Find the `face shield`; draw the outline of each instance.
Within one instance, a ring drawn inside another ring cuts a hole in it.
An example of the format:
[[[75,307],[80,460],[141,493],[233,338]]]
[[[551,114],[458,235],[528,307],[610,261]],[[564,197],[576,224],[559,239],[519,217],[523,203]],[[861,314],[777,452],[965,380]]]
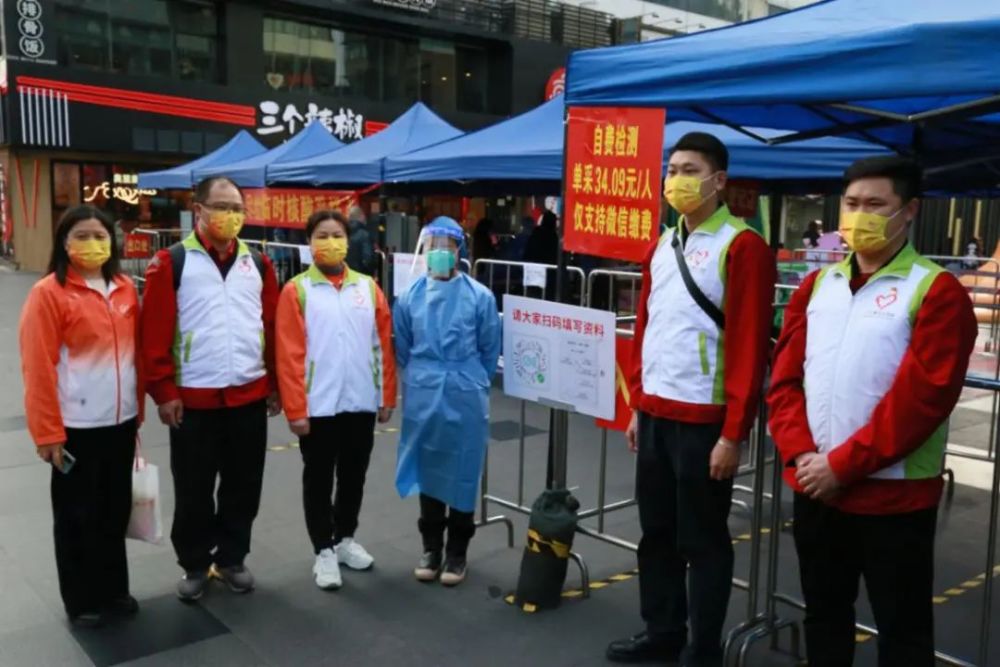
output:
[[[464,243],[464,234],[460,226],[453,219],[442,216],[436,219],[425,227],[422,231],[415,251],[414,262],[411,268],[411,277],[417,270],[417,266],[421,260],[426,261],[428,272],[434,277],[442,278],[450,276],[453,272],[457,264],[460,249]]]

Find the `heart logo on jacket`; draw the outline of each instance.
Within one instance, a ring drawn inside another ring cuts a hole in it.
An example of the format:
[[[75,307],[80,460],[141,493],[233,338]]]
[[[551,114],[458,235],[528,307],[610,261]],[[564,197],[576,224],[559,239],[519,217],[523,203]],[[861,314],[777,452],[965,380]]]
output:
[[[897,288],[893,287],[886,293],[877,296],[875,300],[877,307],[881,310],[883,310],[897,301],[898,295]]]
[[[702,250],[694,251],[686,255],[686,262],[693,268],[699,268],[709,259],[709,252],[703,249]]]

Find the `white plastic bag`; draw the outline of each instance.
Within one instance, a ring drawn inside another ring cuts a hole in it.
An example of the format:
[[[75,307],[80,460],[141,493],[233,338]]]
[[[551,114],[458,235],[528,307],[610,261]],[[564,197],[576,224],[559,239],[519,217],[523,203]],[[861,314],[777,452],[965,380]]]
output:
[[[132,473],[132,507],[126,537],[158,545],[162,540],[163,534],[160,504],[158,467],[154,464],[149,464],[137,453]]]

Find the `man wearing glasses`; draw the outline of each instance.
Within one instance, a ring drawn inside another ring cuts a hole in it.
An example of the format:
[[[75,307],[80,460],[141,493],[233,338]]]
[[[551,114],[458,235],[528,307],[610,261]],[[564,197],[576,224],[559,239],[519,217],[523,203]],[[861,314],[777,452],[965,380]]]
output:
[[[267,416],[279,413],[274,370],[274,322],[279,290],[271,261],[236,238],[246,218],[241,190],[228,178],[214,177],[199,182],[194,195],[195,230],[185,240],[157,253],[147,269],[141,325],[144,372],[149,393],[157,404],[160,420],[170,427],[171,469],[175,486],[175,511],[171,538],[184,574],[177,587],[178,598],[189,603],[201,598],[212,570],[235,593],[251,592],[255,581],[243,562],[249,551],[252,525],[259,507],[265,458]]]

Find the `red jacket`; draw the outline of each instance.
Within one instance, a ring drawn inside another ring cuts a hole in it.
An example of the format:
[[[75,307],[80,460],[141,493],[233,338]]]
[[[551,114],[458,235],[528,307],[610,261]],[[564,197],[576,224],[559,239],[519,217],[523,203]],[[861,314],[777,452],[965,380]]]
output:
[[[132,281],[123,275],[115,276],[108,297],[93,289],[71,266],[62,286],[52,273],[37,282],[30,292],[22,311],[19,332],[24,388],[25,412],[29,431],[37,446],[66,443],[66,428],[96,428],[116,425],[134,417],[142,421],[144,396],[142,366],[136,354],[139,313],[138,297]]]
[[[723,423],[722,436],[737,443],[745,440],[757,414],[768,357],[769,340],[773,317],[774,286],[776,282],[776,267],[773,254],[762,237],[752,232],[744,232],[734,238],[726,256],[726,289],[723,309],[726,326],[724,341],[724,386],[726,405],[691,404],[648,395],[642,391],[642,347],[648,316],[648,302],[651,290],[650,264],[658,246],[654,244],[643,263],[641,296],[638,307],[629,386],[633,409],[658,417],[690,423]]]
[[[263,256],[262,318],[265,336],[265,364],[268,376],[242,386],[213,388],[178,388],[175,380],[176,374],[173,351],[177,314],[177,300],[174,288],[173,271],[169,250],[158,251],[147,268],[141,319],[142,354],[148,393],[158,405],[180,398],[186,408],[209,409],[240,406],[263,399],[277,389],[275,371],[275,317],[279,292],[273,265],[267,255]],[[213,248],[198,236],[220,269],[235,260],[235,248],[223,261]]]
[[[942,478],[907,480],[873,479],[868,476],[915,451],[939,425],[947,419],[959,398],[978,330],[971,302],[964,288],[952,274],[942,273],[933,281],[916,316],[909,345],[891,387],[875,408],[870,421],[828,455],[832,470],[844,488],[829,504],[845,512],[860,514],[890,514],[910,512],[935,506],[940,501]],[[803,492],[795,478],[794,460],[802,454],[817,451],[807,419],[805,393],[803,385],[807,326],[806,311],[818,273],[809,274],[793,295],[787,307],[782,333],[777,346],[768,399],[770,429],[786,468],[785,481],[798,493]],[[856,293],[869,276],[859,276],[850,282]]]

